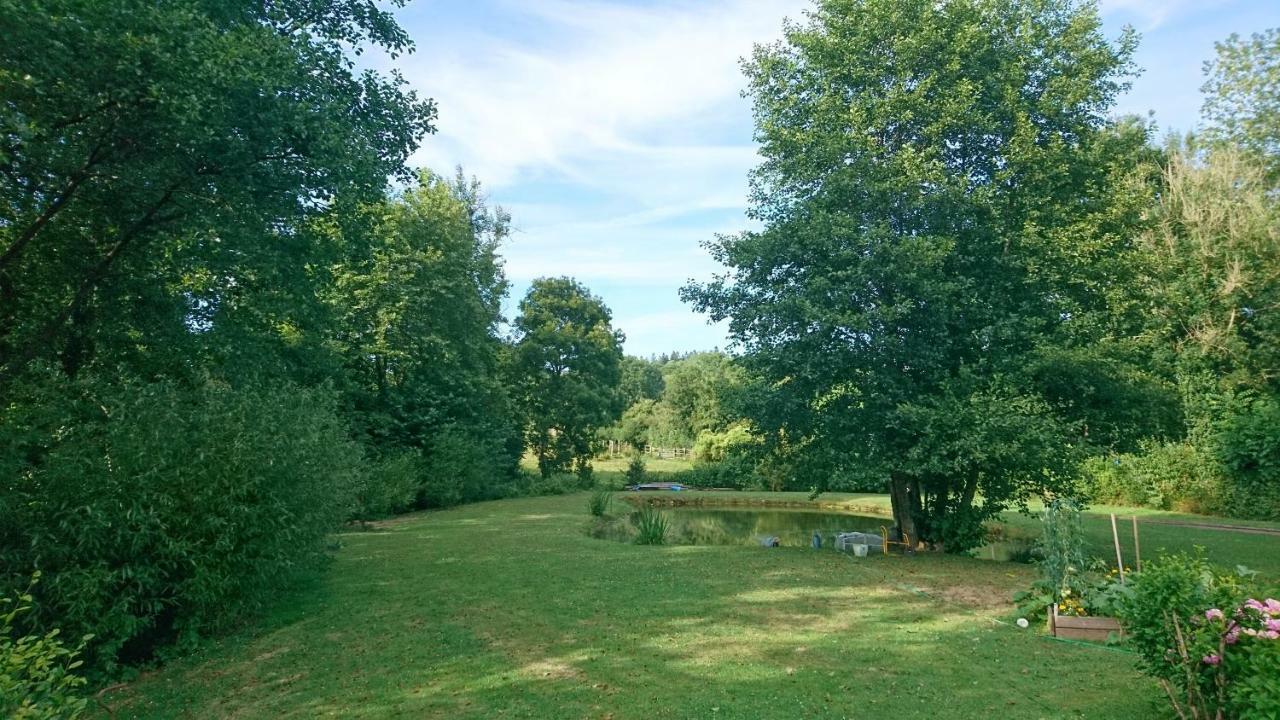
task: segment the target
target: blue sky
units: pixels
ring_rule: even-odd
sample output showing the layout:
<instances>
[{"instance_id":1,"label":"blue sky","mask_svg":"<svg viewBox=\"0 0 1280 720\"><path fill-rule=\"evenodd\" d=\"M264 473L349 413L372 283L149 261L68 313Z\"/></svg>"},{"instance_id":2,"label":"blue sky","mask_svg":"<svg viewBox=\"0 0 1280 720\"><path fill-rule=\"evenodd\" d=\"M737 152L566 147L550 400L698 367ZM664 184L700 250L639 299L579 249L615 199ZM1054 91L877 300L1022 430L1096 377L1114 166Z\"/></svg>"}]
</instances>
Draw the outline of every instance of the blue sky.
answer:
<instances>
[{"instance_id":1,"label":"blue sky","mask_svg":"<svg viewBox=\"0 0 1280 720\"><path fill-rule=\"evenodd\" d=\"M737 61L756 43L777 39L783 17L799 17L808 0L695 0L655 2L588 0L415 0L397 14L418 45L416 52L392 62L416 89L439 102L438 134L428 137L412 162L447 174L458 163L485 183L493 200L511 210L517 230L504 252L513 286L509 315L533 278L546 275L573 275L606 301L627 338L626 352L638 355L725 347L724 328L711 325L680 302L676 291L690 279L705 279L718 270L699 243L716 235L745 228L746 173L756 162L749 103L739 96L744 84ZM1190 130L1198 120L1203 62L1213 56L1213 43L1234 32L1245 34L1280 25L1280 2L1253 0L1101 0L1107 31L1114 37L1126 23L1139 30L1143 38L1136 59L1144 71L1116 109L1118 113L1152 113L1161 130Z\"/></svg>"}]
</instances>

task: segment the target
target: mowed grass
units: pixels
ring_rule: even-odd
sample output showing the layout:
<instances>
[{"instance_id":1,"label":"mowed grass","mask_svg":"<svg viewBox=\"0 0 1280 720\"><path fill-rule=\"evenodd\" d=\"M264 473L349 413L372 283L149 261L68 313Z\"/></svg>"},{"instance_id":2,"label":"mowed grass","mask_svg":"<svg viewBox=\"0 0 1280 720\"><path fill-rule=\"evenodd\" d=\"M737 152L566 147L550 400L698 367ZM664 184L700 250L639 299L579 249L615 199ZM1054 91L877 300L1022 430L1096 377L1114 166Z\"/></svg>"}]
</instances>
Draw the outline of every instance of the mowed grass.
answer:
<instances>
[{"instance_id":1,"label":"mowed grass","mask_svg":"<svg viewBox=\"0 0 1280 720\"><path fill-rule=\"evenodd\" d=\"M855 560L831 551L729 547L640 547L591 538L584 534L586 493L567 496L499 501L399 518L369 532L345 533L331 570L310 587L280 601L278 610L240 635L224 639L105 695L117 718L725 718L1124 718L1161 716L1159 690L1134 670L1134 656L1114 649L1061 642L1008 624L1009 595L1033 578L1032 567L930 555Z\"/></svg>"}]
</instances>

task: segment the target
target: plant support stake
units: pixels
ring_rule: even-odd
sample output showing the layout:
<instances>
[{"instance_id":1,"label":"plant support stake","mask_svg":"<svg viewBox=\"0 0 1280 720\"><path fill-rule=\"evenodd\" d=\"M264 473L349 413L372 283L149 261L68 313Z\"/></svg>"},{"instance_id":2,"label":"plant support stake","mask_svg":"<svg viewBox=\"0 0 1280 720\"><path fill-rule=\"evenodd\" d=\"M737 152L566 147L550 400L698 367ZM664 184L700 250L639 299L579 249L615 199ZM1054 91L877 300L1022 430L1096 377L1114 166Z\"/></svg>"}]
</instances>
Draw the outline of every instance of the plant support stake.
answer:
<instances>
[{"instance_id":1,"label":"plant support stake","mask_svg":"<svg viewBox=\"0 0 1280 720\"><path fill-rule=\"evenodd\" d=\"M1132 522L1134 543L1135 545L1135 567L1138 572L1141 572L1142 568L1142 564L1140 552L1139 537L1138 520L1135 514L1134 516L1131 516Z\"/></svg>"},{"instance_id":2,"label":"plant support stake","mask_svg":"<svg viewBox=\"0 0 1280 720\"><path fill-rule=\"evenodd\" d=\"M1125 582L1125 578L1122 553L1118 537L1118 533L1116 516L1113 512L1110 517L1113 534L1113 540L1116 552L1118 570L1120 583L1123 585Z\"/></svg>"}]
</instances>

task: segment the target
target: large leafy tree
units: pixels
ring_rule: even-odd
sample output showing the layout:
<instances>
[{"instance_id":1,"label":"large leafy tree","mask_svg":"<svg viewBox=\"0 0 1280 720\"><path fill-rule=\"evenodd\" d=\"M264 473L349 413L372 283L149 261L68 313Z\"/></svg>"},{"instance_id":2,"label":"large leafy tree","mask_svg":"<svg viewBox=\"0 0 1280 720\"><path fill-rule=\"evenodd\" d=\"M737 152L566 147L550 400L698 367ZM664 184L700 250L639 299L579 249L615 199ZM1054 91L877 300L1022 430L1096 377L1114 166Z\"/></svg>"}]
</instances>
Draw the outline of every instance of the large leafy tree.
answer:
<instances>
[{"instance_id":1,"label":"large leafy tree","mask_svg":"<svg viewBox=\"0 0 1280 720\"><path fill-rule=\"evenodd\" d=\"M601 300L575 280L563 277L535 279L520 306L514 325L517 336L511 355L511 377L525 420L529 445L537 457L540 471L545 475L571 468L585 476L591 471L589 463L597 441L597 431L617 421L624 406L620 388L623 333L612 328L610 311Z\"/></svg>"},{"instance_id":2,"label":"large leafy tree","mask_svg":"<svg viewBox=\"0 0 1280 720\"><path fill-rule=\"evenodd\" d=\"M352 425L361 439L379 451L401 449L430 450L434 439L446 426L464 430L482 440L497 440L500 448L515 429L513 410L499 374L501 303L508 288L498 251L509 231L509 215L501 208L489 209L477 183L460 174L451 182L428 173L398 198L366 209L371 218L344 239L346 258L332 269L331 287L325 294L333 313L332 344L345 363L342 384ZM506 451L513 466L520 453L501 450L493 458Z\"/></svg>"},{"instance_id":3,"label":"large leafy tree","mask_svg":"<svg viewBox=\"0 0 1280 720\"><path fill-rule=\"evenodd\" d=\"M259 339L280 334L306 280L305 270L322 252L301 229L306 220L346 203L378 199L431 124L435 107L405 89L402 79L356 69L349 50L376 45L395 55L412 47L389 13L363 0L269 2L192 0L158 3L141 0L0 0L6 31L0 50L0 383L42 359L58 362L68 375L98 361L110 368L124 362L146 374L189 372L210 349L202 330L243 328ZM228 360L222 343L212 361Z\"/></svg>"},{"instance_id":4,"label":"large leafy tree","mask_svg":"<svg viewBox=\"0 0 1280 720\"><path fill-rule=\"evenodd\" d=\"M688 287L684 296L717 319L727 319L749 367L765 381L770 402L758 404L757 424L777 445L804 456L818 480L857 463L888 476L896 523L914 539L960 551L980 541L982 521L1034 494L1063 488L1078 450L1087 442L1119 442L1126 428L1105 418L1119 407L1098 386L1127 386L1133 346L1127 339L1140 314L1121 287L1133 270L1128 239L1151 193L1136 168L1147 151L1145 127L1129 122L1110 128L1106 116L1130 69L1133 34L1108 42L1093 5L1061 0L821 0L803 23L787 25L783 42L758 48L746 66L763 163L753 174L753 214L765 228L711 242L710 251L730 272L709 284Z\"/></svg>"}]
</instances>

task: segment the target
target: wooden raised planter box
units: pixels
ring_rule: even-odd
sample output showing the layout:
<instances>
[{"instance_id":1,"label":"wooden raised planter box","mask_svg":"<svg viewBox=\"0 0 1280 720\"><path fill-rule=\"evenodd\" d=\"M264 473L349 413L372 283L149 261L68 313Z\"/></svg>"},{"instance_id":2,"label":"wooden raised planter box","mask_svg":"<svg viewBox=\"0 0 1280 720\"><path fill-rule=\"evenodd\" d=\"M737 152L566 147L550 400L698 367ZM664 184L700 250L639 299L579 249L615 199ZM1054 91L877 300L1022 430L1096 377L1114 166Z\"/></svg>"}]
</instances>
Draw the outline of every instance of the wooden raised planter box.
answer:
<instances>
[{"instance_id":1,"label":"wooden raised planter box","mask_svg":"<svg viewBox=\"0 0 1280 720\"><path fill-rule=\"evenodd\" d=\"M1112 633L1116 633L1119 637L1123 638L1123 628L1117 619L1109 617L1079 616L1058 615L1056 605L1051 605L1048 620L1050 633L1056 637L1079 640L1099 642L1106 642Z\"/></svg>"}]
</instances>

